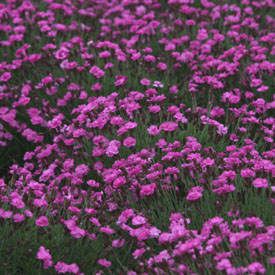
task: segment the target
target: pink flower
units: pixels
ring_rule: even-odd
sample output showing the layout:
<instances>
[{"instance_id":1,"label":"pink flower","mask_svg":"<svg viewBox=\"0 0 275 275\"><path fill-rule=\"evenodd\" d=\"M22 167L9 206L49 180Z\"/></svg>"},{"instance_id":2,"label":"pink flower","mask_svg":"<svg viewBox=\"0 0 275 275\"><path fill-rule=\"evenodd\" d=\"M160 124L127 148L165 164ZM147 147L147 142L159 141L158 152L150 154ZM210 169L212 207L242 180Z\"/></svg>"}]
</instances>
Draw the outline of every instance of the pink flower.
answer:
<instances>
[{"instance_id":1,"label":"pink flower","mask_svg":"<svg viewBox=\"0 0 275 275\"><path fill-rule=\"evenodd\" d=\"M96 77L97 78L102 78L105 74L105 72L98 67L97 66L93 66L89 71L89 73L90 73Z\"/></svg>"},{"instance_id":2,"label":"pink flower","mask_svg":"<svg viewBox=\"0 0 275 275\"><path fill-rule=\"evenodd\" d=\"M153 105L149 106L149 112L152 113L157 113L161 111L161 109L159 105Z\"/></svg>"},{"instance_id":3,"label":"pink flower","mask_svg":"<svg viewBox=\"0 0 275 275\"><path fill-rule=\"evenodd\" d=\"M4 72L0 77L0 82L6 82L10 80L12 76L10 72Z\"/></svg>"},{"instance_id":4,"label":"pink flower","mask_svg":"<svg viewBox=\"0 0 275 275\"><path fill-rule=\"evenodd\" d=\"M148 196L152 195L155 191L157 186L155 185L157 184L153 183L151 184L143 185L141 186L140 195L141 197Z\"/></svg>"},{"instance_id":5,"label":"pink flower","mask_svg":"<svg viewBox=\"0 0 275 275\"><path fill-rule=\"evenodd\" d=\"M25 220L25 216L22 214L17 213L19 214L14 214L13 219L15 223L19 223Z\"/></svg>"},{"instance_id":6,"label":"pink flower","mask_svg":"<svg viewBox=\"0 0 275 275\"><path fill-rule=\"evenodd\" d=\"M153 83L153 87L163 88L165 86L159 81L154 81Z\"/></svg>"},{"instance_id":7,"label":"pink flower","mask_svg":"<svg viewBox=\"0 0 275 275\"><path fill-rule=\"evenodd\" d=\"M11 204L18 209L23 209L25 206L25 204L20 196L16 193L12 193L11 195L12 199L11 200Z\"/></svg>"},{"instance_id":8,"label":"pink flower","mask_svg":"<svg viewBox=\"0 0 275 275\"><path fill-rule=\"evenodd\" d=\"M7 210L6 212L4 209L0 208L0 218L7 219L11 218L13 214L12 211Z\"/></svg>"},{"instance_id":9,"label":"pink flower","mask_svg":"<svg viewBox=\"0 0 275 275\"><path fill-rule=\"evenodd\" d=\"M249 274L265 274L266 272L266 270L262 264L258 262L253 262L255 263L251 263L247 268L249 272Z\"/></svg>"},{"instance_id":10,"label":"pink flower","mask_svg":"<svg viewBox=\"0 0 275 275\"><path fill-rule=\"evenodd\" d=\"M121 177L116 178L113 183L113 187L117 189L118 188L124 185L125 183L126 185L126 178L123 176L119 176Z\"/></svg>"},{"instance_id":11,"label":"pink flower","mask_svg":"<svg viewBox=\"0 0 275 275\"><path fill-rule=\"evenodd\" d=\"M275 265L275 257L271 257L269 260L269 262L271 265Z\"/></svg>"},{"instance_id":12,"label":"pink flower","mask_svg":"<svg viewBox=\"0 0 275 275\"><path fill-rule=\"evenodd\" d=\"M130 234L132 237L136 237L138 241L144 241L150 238L151 237L150 235L150 231L148 227L147 229L144 225L143 227L140 227L136 229L132 229L130 230Z\"/></svg>"},{"instance_id":13,"label":"pink flower","mask_svg":"<svg viewBox=\"0 0 275 275\"><path fill-rule=\"evenodd\" d=\"M147 131L150 135L155 136L159 134L160 132L159 128L155 125L151 125L147 130Z\"/></svg>"},{"instance_id":14,"label":"pink flower","mask_svg":"<svg viewBox=\"0 0 275 275\"><path fill-rule=\"evenodd\" d=\"M136 249L132 254L135 259L139 258L140 257L144 254L146 250L143 248L139 248L141 249Z\"/></svg>"},{"instance_id":15,"label":"pink flower","mask_svg":"<svg viewBox=\"0 0 275 275\"><path fill-rule=\"evenodd\" d=\"M67 48L63 47L61 48L54 53L56 54L54 54L56 59L60 60L64 60L64 59L68 58L69 52L69 50Z\"/></svg>"},{"instance_id":16,"label":"pink flower","mask_svg":"<svg viewBox=\"0 0 275 275\"><path fill-rule=\"evenodd\" d=\"M124 119L122 117L118 116L115 116L111 118L110 124L113 125L120 126L124 123Z\"/></svg>"},{"instance_id":17,"label":"pink flower","mask_svg":"<svg viewBox=\"0 0 275 275\"><path fill-rule=\"evenodd\" d=\"M123 144L124 146L129 148L135 146L136 144L136 139L132 137L128 137L124 139Z\"/></svg>"},{"instance_id":18,"label":"pink flower","mask_svg":"<svg viewBox=\"0 0 275 275\"><path fill-rule=\"evenodd\" d=\"M40 54L32 54L28 56L28 58L29 62L33 64L34 63L41 59L42 57L42 55Z\"/></svg>"},{"instance_id":19,"label":"pink flower","mask_svg":"<svg viewBox=\"0 0 275 275\"><path fill-rule=\"evenodd\" d=\"M113 264L111 262L106 259L100 259L96 262L98 262L98 264L102 266L107 268L111 266Z\"/></svg>"},{"instance_id":20,"label":"pink flower","mask_svg":"<svg viewBox=\"0 0 275 275\"><path fill-rule=\"evenodd\" d=\"M156 257L155 255L155 259L156 263L158 263L165 262L171 258L171 256L170 256L168 251L166 250L161 251Z\"/></svg>"},{"instance_id":21,"label":"pink flower","mask_svg":"<svg viewBox=\"0 0 275 275\"><path fill-rule=\"evenodd\" d=\"M269 88L269 87L265 85L261 85L258 89L257 87L257 91L260 92L264 92L268 90Z\"/></svg>"},{"instance_id":22,"label":"pink flower","mask_svg":"<svg viewBox=\"0 0 275 275\"><path fill-rule=\"evenodd\" d=\"M228 127L225 126L221 124L219 124L217 128L218 128L217 131L218 134L222 136L227 134L228 130Z\"/></svg>"},{"instance_id":23,"label":"pink flower","mask_svg":"<svg viewBox=\"0 0 275 275\"><path fill-rule=\"evenodd\" d=\"M202 196L203 188L198 186L194 187L190 189L186 198L189 201L195 201L199 200Z\"/></svg>"},{"instance_id":24,"label":"pink flower","mask_svg":"<svg viewBox=\"0 0 275 275\"><path fill-rule=\"evenodd\" d=\"M141 79L140 84L145 86L149 86L151 83L152 82L148 79L145 78Z\"/></svg>"},{"instance_id":25,"label":"pink flower","mask_svg":"<svg viewBox=\"0 0 275 275\"><path fill-rule=\"evenodd\" d=\"M108 235L111 235L115 233L115 230L114 230L108 226L104 226L106 227L101 227L100 230L100 232L102 232Z\"/></svg>"},{"instance_id":26,"label":"pink flower","mask_svg":"<svg viewBox=\"0 0 275 275\"><path fill-rule=\"evenodd\" d=\"M119 136L124 134L125 133L129 130L133 129L137 127L137 123L136 122L132 122L130 121L126 123L118 129L117 133Z\"/></svg>"},{"instance_id":27,"label":"pink flower","mask_svg":"<svg viewBox=\"0 0 275 275\"><path fill-rule=\"evenodd\" d=\"M162 123L159 128L161 129L159 130L162 130L166 132L172 132L174 131L178 128L178 124L176 122L168 121L163 123Z\"/></svg>"},{"instance_id":28,"label":"pink flower","mask_svg":"<svg viewBox=\"0 0 275 275\"><path fill-rule=\"evenodd\" d=\"M88 174L89 170L89 167L87 165L83 164L79 165L78 165L75 170L75 174L79 177L82 177Z\"/></svg>"},{"instance_id":29,"label":"pink flower","mask_svg":"<svg viewBox=\"0 0 275 275\"><path fill-rule=\"evenodd\" d=\"M93 84L91 88L93 92L94 91L97 92L95 91L100 91L102 88L102 84L98 82L94 84Z\"/></svg>"},{"instance_id":30,"label":"pink flower","mask_svg":"<svg viewBox=\"0 0 275 275\"><path fill-rule=\"evenodd\" d=\"M148 54L150 55L145 55L144 58L145 61L148 62L155 62L156 60L155 56Z\"/></svg>"},{"instance_id":31,"label":"pink flower","mask_svg":"<svg viewBox=\"0 0 275 275\"><path fill-rule=\"evenodd\" d=\"M86 235L86 231L75 225L70 228L70 233L73 238L78 239L79 239L85 236Z\"/></svg>"},{"instance_id":32,"label":"pink flower","mask_svg":"<svg viewBox=\"0 0 275 275\"><path fill-rule=\"evenodd\" d=\"M228 259L222 259L222 260L218 262L217 267L216 265L217 270L224 271L222 270L226 270L230 268L231 268L232 264L231 263Z\"/></svg>"},{"instance_id":33,"label":"pink flower","mask_svg":"<svg viewBox=\"0 0 275 275\"><path fill-rule=\"evenodd\" d=\"M119 154L120 142L117 140L114 140L110 141L110 142L106 150L106 154L108 157L112 157L118 154Z\"/></svg>"},{"instance_id":34,"label":"pink flower","mask_svg":"<svg viewBox=\"0 0 275 275\"><path fill-rule=\"evenodd\" d=\"M157 64L157 68L163 71L165 71L167 69L167 65L165 63L161 62Z\"/></svg>"},{"instance_id":35,"label":"pink flower","mask_svg":"<svg viewBox=\"0 0 275 275\"><path fill-rule=\"evenodd\" d=\"M175 85L174 85L169 88L169 92L172 94L177 94L179 90L177 86Z\"/></svg>"},{"instance_id":36,"label":"pink flower","mask_svg":"<svg viewBox=\"0 0 275 275\"><path fill-rule=\"evenodd\" d=\"M43 141L43 137L42 135L38 135L36 132L29 128L27 128L22 132L22 136L26 137L27 140L35 143L38 143Z\"/></svg>"},{"instance_id":37,"label":"pink flower","mask_svg":"<svg viewBox=\"0 0 275 275\"><path fill-rule=\"evenodd\" d=\"M104 52L100 52L99 57L102 58L107 58L111 56L111 53L108 51L102 51Z\"/></svg>"},{"instance_id":38,"label":"pink flower","mask_svg":"<svg viewBox=\"0 0 275 275\"><path fill-rule=\"evenodd\" d=\"M135 61L141 58L141 54L138 52L134 53L133 53L131 57L131 60Z\"/></svg>"},{"instance_id":39,"label":"pink flower","mask_svg":"<svg viewBox=\"0 0 275 275\"><path fill-rule=\"evenodd\" d=\"M40 247L37 253L36 258L42 261L43 261L43 265L44 269L47 269L53 265L52 257L48 249L47 250L44 246L40 246Z\"/></svg>"},{"instance_id":40,"label":"pink flower","mask_svg":"<svg viewBox=\"0 0 275 275\"><path fill-rule=\"evenodd\" d=\"M123 239L115 239L117 240L113 240L112 243L112 247L119 248L124 246L125 242L125 240Z\"/></svg>"},{"instance_id":41,"label":"pink flower","mask_svg":"<svg viewBox=\"0 0 275 275\"><path fill-rule=\"evenodd\" d=\"M48 220L46 216L41 216L35 220L37 221L35 222L37 226L42 227L47 227L49 224Z\"/></svg>"},{"instance_id":42,"label":"pink flower","mask_svg":"<svg viewBox=\"0 0 275 275\"><path fill-rule=\"evenodd\" d=\"M59 273L68 273L79 274L80 271L78 265L74 263L70 264L67 264L61 261L60 261L56 263L55 268L56 272Z\"/></svg>"},{"instance_id":43,"label":"pink flower","mask_svg":"<svg viewBox=\"0 0 275 275\"><path fill-rule=\"evenodd\" d=\"M267 179L263 178L256 178L252 183L253 186L257 188L268 188L268 183Z\"/></svg>"},{"instance_id":44,"label":"pink flower","mask_svg":"<svg viewBox=\"0 0 275 275\"><path fill-rule=\"evenodd\" d=\"M234 192L236 188L234 185L230 184L224 184L224 185L218 188L214 189L213 188L213 192L219 195L223 195L231 192Z\"/></svg>"},{"instance_id":45,"label":"pink flower","mask_svg":"<svg viewBox=\"0 0 275 275\"><path fill-rule=\"evenodd\" d=\"M128 79L126 76L121 75L117 75L116 77L115 75L115 86L117 87L125 85Z\"/></svg>"},{"instance_id":46,"label":"pink flower","mask_svg":"<svg viewBox=\"0 0 275 275\"><path fill-rule=\"evenodd\" d=\"M32 218L33 217L33 213L29 210L25 210L24 213L26 217Z\"/></svg>"},{"instance_id":47,"label":"pink flower","mask_svg":"<svg viewBox=\"0 0 275 275\"><path fill-rule=\"evenodd\" d=\"M95 187L97 188L101 185L99 183L94 180L88 180L87 183L90 187Z\"/></svg>"},{"instance_id":48,"label":"pink flower","mask_svg":"<svg viewBox=\"0 0 275 275\"><path fill-rule=\"evenodd\" d=\"M244 178L248 178L253 177L255 176L255 172L252 170L248 168L244 169L242 169L241 172L241 176Z\"/></svg>"},{"instance_id":49,"label":"pink flower","mask_svg":"<svg viewBox=\"0 0 275 275\"><path fill-rule=\"evenodd\" d=\"M142 216L138 215L132 218L132 224L135 225L142 225L146 223L146 218L145 218Z\"/></svg>"}]
</instances>

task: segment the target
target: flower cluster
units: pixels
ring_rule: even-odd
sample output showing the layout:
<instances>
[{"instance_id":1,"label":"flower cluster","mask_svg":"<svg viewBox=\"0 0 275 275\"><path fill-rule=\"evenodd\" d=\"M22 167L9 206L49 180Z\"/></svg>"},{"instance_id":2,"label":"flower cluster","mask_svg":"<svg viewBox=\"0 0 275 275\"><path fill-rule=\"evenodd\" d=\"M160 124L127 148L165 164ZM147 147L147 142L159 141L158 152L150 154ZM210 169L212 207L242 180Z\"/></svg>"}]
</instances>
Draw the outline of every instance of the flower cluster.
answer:
<instances>
[{"instance_id":1,"label":"flower cluster","mask_svg":"<svg viewBox=\"0 0 275 275\"><path fill-rule=\"evenodd\" d=\"M104 247L96 260L95 269L87 273L169 274L203 274L206 268L212 274L266 274L275 261L271 255L274 248L275 227L271 225L271 210L274 203L275 152L274 145L275 120L272 112L275 107L275 99L272 89L275 66L272 60L275 54L274 18L269 14L275 3L269 0L254 1L246 0L237 1L151 0L65 0L10 0L0 3L0 156L0 207L0 222L19 226L32 222L34 227L45 235L57 223L74 242L103 240ZM64 255L57 256L42 242L36 256L44 269L51 269L58 273L85 274L81 263L68 264ZM113 254L128 247L130 252L129 266L115 265L116 259Z\"/></svg>"}]
</instances>

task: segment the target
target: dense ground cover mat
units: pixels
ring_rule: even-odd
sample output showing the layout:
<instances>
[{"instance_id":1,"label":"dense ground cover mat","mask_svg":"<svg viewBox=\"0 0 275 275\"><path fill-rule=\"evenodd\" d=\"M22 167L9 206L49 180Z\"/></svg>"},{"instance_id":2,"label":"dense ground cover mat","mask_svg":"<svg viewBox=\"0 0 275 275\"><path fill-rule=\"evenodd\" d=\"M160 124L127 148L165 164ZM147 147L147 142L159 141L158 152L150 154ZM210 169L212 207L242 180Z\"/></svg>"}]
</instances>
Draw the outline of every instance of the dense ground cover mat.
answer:
<instances>
[{"instance_id":1,"label":"dense ground cover mat","mask_svg":"<svg viewBox=\"0 0 275 275\"><path fill-rule=\"evenodd\" d=\"M274 142L275 124L274 111L275 31L274 2L270 0L77 0L5 0L0 2L0 274L125 274L129 275L170 274L275 274L274 244L275 238L274 213L275 151Z\"/></svg>"}]
</instances>

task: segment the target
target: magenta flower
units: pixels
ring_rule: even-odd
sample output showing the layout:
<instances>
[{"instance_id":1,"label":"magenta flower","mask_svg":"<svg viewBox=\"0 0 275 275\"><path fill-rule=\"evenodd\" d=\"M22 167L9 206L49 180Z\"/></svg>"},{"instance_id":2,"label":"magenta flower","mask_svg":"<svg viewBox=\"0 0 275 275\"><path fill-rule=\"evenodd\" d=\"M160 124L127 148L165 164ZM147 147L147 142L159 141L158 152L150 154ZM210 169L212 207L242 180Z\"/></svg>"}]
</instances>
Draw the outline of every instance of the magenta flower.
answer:
<instances>
[{"instance_id":1,"label":"magenta flower","mask_svg":"<svg viewBox=\"0 0 275 275\"><path fill-rule=\"evenodd\" d=\"M188 193L186 199L189 201L195 201L199 200L202 196L203 188L198 186L191 188Z\"/></svg>"},{"instance_id":2,"label":"magenta flower","mask_svg":"<svg viewBox=\"0 0 275 275\"><path fill-rule=\"evenodd\" d=\"M36 258L42 261L43 261L43 265L44 269L48 269L49 267L53 266L52 256L51 255L48 249L47 250L44 246L40 246L40 247L37 253Z\"/></svg>"},{"instance_id":3,"label":"magenta flower","mask_svg":"<svg viewBox=\"0 0 275 275\"><path fill-rule=\"evenodd\" d=\"M157 68L162 71L165 71L167 69L167 65L165 63L161 62L157 64Z\"/></svg>"},{"instance_id":4,"label":"magenta flower","mask_svg":"<svg viewBox=\"0 0 275 275\"><path fill-rule=\"evenodd\" d=\"M107 268L111 266L113 264L111 262L106 259L100 259L96 262L98 262L98 264L102 266Z\"/></svg>"},{"instance_id":5,"label":"magenta flower","mask_svg":"<svg viewBox=\"0 0 275 275\"><path fill-rule=\"evenodd\" d=\"M21 214L17 213L19 214L14 214L13 217L13 219L15 223L19 223L25 220L25 216L22 214Z\"/></svg>"},{"instance_id":6,"label":"magenta flower","mask_svg":"<svg viewBox=\"0 0 275 275\"><path fill-rule=\"evenodd\" d=\"M162 130L166 132L172 132L174 131L178 128L178 124L174 122L170 121L166 121L168 122L163 122L160 126L160 128L159 126L160 130Z\"/></svg>"},{"instance_id":7,"label":"magenta flower","mask_svg":"<svg viewBox=\"0 0 275 275\"><path fill-rule=\"evenodd\" d=\"M155 183L151 183L153 184L149 184L141 186L140 192L140 196L142 197L146 196L150 196L150 195L154 194L155 191L157 186L156 185Z\"/></svg>"},{"instance_id":8,"label":"magenta flower","mask_svg":"<svg viewBox=\"0 0 275 275\"><path fill-rule=\"evenodd\" d=\"M263 178L255 178L257 179L253 180L252 185L257 188L268 188L268 183L267 179Z\"/></svg>"},{"instance_id":9,"label":"magenta flower","mask_svg":"<svg viewBox=\"0 0 275 275\"><path fill-rule=\"evenodd\" d=\"M96 92L101 90L102 88L102 84L98 82L94 84L93 84L91 88L92 90L92 91Z\"/></svg>"},{"instance_id":10,"label":"magenta flower","mask_svg":"<svg viewBox=\"0 0 275 275\"><path fill-rule=\"evenodd\" d=\"M126 76L121 75L117 75L116 77L115 75L115 85L116 87L123 86L125 85L128 79Z\"/></svg>"},{"instance_id":11,"label":"magenta flower","mask_svg":"<svg viewBox=\"0 0 275 275\"><path fill-rule=\"evenodd\" d=\"M78 239L79 239L85 236L86 235L86 231L75 225L70 228L70 233L73 238Z\"/></svg>"},{"instance_id":12,"label":"magenta flower","mask_svg":"<svg viewBox=\"0 0 275 275\"><path fill-rule=\"evenodd\" d=\"M148 79L145 78L141 79L140 83L145 86L149 86L151 83L152 82Z\"/></svg>"},{"instance_id":13,"label":"magenta flower","mask_svg":"<svg viewBox=\"0 0 275 275\"><path fill-rule=\"evenodd\" d=\"M140 257L144 254L146 250L143 248L139 248L141 249L136 249L132 254L135 259L139 258Z\"/></svg>"},{"instance_id":14,"label":"magenta flower","mask_svg":"<svg viewBox=\"0 0 275 275\"><path fill-rule=\"evenodd\" d=\"M69 52L69 50L67 48L63 47L61 48L55 52L55 58L59 60L63 60L67 58L68 58Z\"/></svg>"},{"instance_id":15,"label":"magenta flower","mask_svg":"<svg viewBox=\"0 0 275 275\"><path fill-rule=\"evenodd\" d=\"M129 148L135 146L136 144L136 139L132 137L128 137L123 140L123 144L124 146Z\"/></svg>"},{"instance_id":16,"label":"magenta flower","mask_svg":"<svg viewBox=\"0 0 275 275\"><path fill-rule=\"evenodd\" d=\"M98 78L102 78L105 74L105 72L98 67L97 66L93 66L89 71L89 73L93 75L98 79Z\"/></svg>"},{"instance_id":17,"label":"magenta flower","mask_svg":"<svg viewBox=\"0 0 275 275\"><path fill-rule=\"evenodd\" d=\"M123 176L119 176L121 177L118 177L114 180L113 185L114 188L118 188L124 185L125 183L126 185L126 178Z\"/></svg>"},{"instance_id":18,"label":"magenta flower","mask_svg":"<svg viewBox=\"0 0 275 275\"><path fill-rule=\"evenodd\" d=\"M246 169L242 169L241 172L241 176L244 178L248 178L253 177L255 176L255 172L251 169L247 168Z\"/></svg>"},{"instance_id":19,"label":"magenta flower","mask_svg":"<svg viewBox=\"0 0 275 275\"><path fill-rule=\"evenodd\" d=\"M161 111L161 110L160 106L156 105L152 105L150 106L149 107L149 112L152 113L157 113Z\"/></svg>"},{"instance_id":20,"label":"magenta flower","mask_svg":"<svg viewBox=\"0 0 275 275\"><path fill-rule=\"evenodd\" d=\"M251 274L266 274L266 270L262 264L258 262L255 262L251 264L247 267L248 272Z\"/></svg>"},{"instance_id":21,"label":"magenta flower","mask_svg":"<svg viewBox=\"0 0 275 275\"><path fill-rule=\"evenodd\" d=\"M79 274L80 270L77 264L73 263L71 264L67 264L61 261L60 261L56 263L55 268L56 272L59 273L64 274L66 273Z\"/></svg>"},{"instance_id":22,"label":"magenta flower","mask_svg":"<svg viewBox=\"0 0 275 275\"><path fill-rule=\"evenodd\" d=\"M132 218L132 224L135 225L142 225L146 223L146 218L145 218L142 216L138 215Z\"/></svg>"},{"instance_id":23,"label":"magenta flower","mask_svg":"<svg viewBox=\"0 0 275 275\"><path fill-rule=\"evenodd\" d=\"M170 87L169 90L171 94L177 94L179 90L177 86L175 85L174 85Z\"/></svg>"},{"instance_id":24,"label":"magenta flower","mask_svg":"<svg viewBox=\"0 0 275 275\"><path fill-rule=\"evenodd\" d=\"M0 82L7 82L11 79L12 75L10 72L5 72L1 75L0 76Z\"/></svg>"},{"instance_id":25,"label":"magenta flower","mask_svg":"<svg viewBox=\"0 0 275 275\"><path fill-rule=\"evenodd\" d=\"M47 227L49 225L48 218L45 216L39 216L41 217L37 218L35 224L39 227Z\"/></svg>"},{"instance_id":26,"label":"magenta flower","mask_svg":"<svg viewBox=\"0 0 275 275\"><path fill-rule=\"evenodd\" d=\"M159 134L160 133L160 129L155 125L151 125L147 130L150 135L155 136Z\"/></svg>"},{"instance_id":27,"label":"magenta flower","mask_svg":"<svg viewBox=\"0 0 275 275\"><path fill-rule=\"evenodd\" d=\"M110 142L106 150L106 154L108 157L112 157L118 154L119 154L119 150L121 143L117 140L114 140L110 141Z\"/></svg>"}]
</instances>

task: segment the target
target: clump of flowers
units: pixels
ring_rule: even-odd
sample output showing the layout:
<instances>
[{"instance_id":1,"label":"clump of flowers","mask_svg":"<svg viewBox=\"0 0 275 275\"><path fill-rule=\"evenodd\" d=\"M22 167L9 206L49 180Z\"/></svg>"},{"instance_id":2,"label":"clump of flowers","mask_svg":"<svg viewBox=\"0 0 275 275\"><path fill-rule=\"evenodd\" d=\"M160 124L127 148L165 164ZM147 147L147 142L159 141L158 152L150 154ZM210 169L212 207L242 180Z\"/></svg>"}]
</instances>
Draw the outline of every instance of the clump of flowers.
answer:
<instances>
[{"instance_id":1,"label":"clump of flowers","mask_svg":"<svg viewBox=\"0 0 275 275\"><path fill-rule=\"evenodd\" d=\"M66 255L55 255L54 246L39 242L36 257L42 268L58 273L87 274L122 273L133 274L203 274L206 269L209 273L240 274L267 274L275 263L273 256L275 229L268 214L274 203L274 138L275 120L273 114L275 98L272 92L272 80L274 76L274 20L270 12L274 5L270 0L254 1L243 0L238 3L205 0L197 1L188 0L98 1L13 0L0 3L0 163L0 222L20 231L30 224L38 236L47 236L55 225L63 229L62 233L78 244L97 242L101 244L94 260L94 269L86 271L85 262L67 260ZM124 253L130 257L119 257Z\"/></svg>"}]
</instances>

